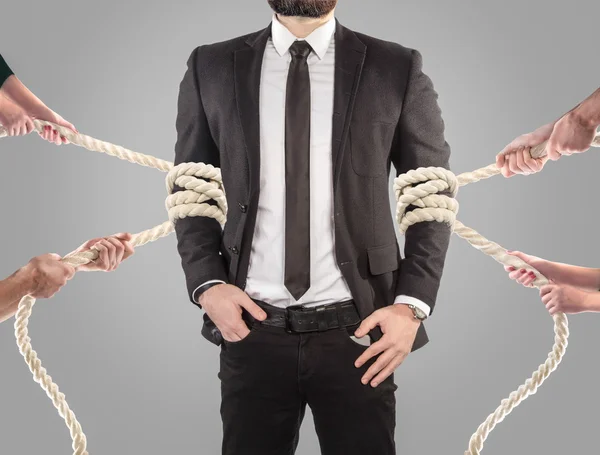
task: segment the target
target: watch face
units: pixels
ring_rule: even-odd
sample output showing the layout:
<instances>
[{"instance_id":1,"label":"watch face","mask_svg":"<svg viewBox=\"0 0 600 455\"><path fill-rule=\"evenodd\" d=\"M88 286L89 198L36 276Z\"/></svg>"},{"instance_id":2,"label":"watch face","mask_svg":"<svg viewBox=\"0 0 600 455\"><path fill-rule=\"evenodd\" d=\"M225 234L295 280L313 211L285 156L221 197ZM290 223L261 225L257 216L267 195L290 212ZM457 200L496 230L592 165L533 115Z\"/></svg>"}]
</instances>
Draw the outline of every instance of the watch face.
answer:
<instances>
[{"instance_id":1,"label":"watch face","mask_svg":"<svg viewBox=\"0 0 600 455\"><path fill-rule=\"evenodd\" d=\"M417 318L421 319L425 319L426 318L426 314L421 310L415 306L413 305L410 306L410 307L414 312Z\"/></svg>"}]
</instances>

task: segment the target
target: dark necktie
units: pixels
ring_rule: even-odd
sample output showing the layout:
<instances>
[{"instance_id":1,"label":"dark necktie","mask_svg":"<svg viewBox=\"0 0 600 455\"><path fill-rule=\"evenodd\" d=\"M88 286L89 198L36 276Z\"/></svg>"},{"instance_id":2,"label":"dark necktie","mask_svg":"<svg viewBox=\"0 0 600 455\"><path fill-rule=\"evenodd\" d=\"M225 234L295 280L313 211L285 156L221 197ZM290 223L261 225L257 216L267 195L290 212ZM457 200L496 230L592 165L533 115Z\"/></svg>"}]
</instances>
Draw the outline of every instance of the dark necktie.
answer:
<instances>
[{"instance_id":1,"label":"dark necktie","mask_svg":"<svg viewBox=\"0 0 600 455\"><path fill-rule=\"evenodd\" d=\"M286 193L285 228L285 265L284 284L294 298L298 301L310 287L310 111L310 80L307 59L312 49L306 41L295 41L290 48L291 61L287 80L285 118L285 171Z\"/></svg>"}]
</instances>

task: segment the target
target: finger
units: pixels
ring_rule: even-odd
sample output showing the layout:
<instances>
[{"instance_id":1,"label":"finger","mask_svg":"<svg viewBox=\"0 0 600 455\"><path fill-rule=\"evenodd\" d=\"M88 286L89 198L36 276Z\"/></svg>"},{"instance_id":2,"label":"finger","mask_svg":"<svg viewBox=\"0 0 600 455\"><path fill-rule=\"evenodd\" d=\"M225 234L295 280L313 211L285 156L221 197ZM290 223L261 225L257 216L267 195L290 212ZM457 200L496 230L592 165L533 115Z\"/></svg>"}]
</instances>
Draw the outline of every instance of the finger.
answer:
<instances>
[{"instance_id":1,"label":"finger","mask_svg":"<svg viewBox=\"0 0 600 455\"><path fill-rule=\"evenodd\" d=\"M98 242L94 247L98 252L98 257L95 262L96 267L101 270L105 270L108 268L110 259L109 258L109 253L107 248L102 242Z\"/></svg>"},{"instance_id":2,"label":"finger","mask_svg":"<svg viewBox=\"0 0 600 455\"><path fill-rule=\"evenodd\" d=\"M366 335L381 322L383 315L380 311L376 311L363 320L359 327L355 332L354 335L359 338Z\"/></svg>"},{"instance_id":3,"label":"finger","mask_svg":"<svg viewBox=\"0 0 600 455\"><path fill-rule=\"evenodd\" d=\"M123 242L124 250L123 260L127 259L132 256L135 252L134 248L130 242L125 241Z\"/></svg>"},{"instance_id":4,"label":"finger","mask_svg":"<svg viewBox=\"0 0 600 455\"><path fill-rule=\"evenodd\" d=\"M552 317L558 313L565 312L561 305L557 303L552 305L547 309Z\"/></svg>"},{"instance_id":5,"label":"finger","mask_svg":"<svg viewBox=\"0 0 600 455\"><path fill-rule=\"evenodd\" d=\"M53 142L57 145L61 145L62 141L60 134L57 130L54 130L53 133Z\"/></svg>"},{"instance_id":6,"label":"finger","mask_svg":"<svg viewBox=\"0 0 600 455\"><path fill-rule=\"evenodd\" d=\"M118 233L113 236L114 237L120 240L127 241L131 241L132 237L133 236L129 233Z\"/></svg>"},{"instance_id":7,"label":"finger","mask_svg":"<svg viewBox=\"0 0 600 455\"><path fill-rule=\"evenodd\" d=\"M117 254L115 245L111 243L108 239L103 239L99 242L106 246L106 247L108 251L109 263L109 267L106 271L112 271L116 265L116 262Z\"/></svg>"},{"instance_id":8,"label":"finger","mask_svg":"<svg viewBox=\"0 0 600 455\"><path fill-rule=\"evenodd\" d=\"M514 266L506 266L505 264L504 269L507 272L512 272L516 270Z\"/></svg>"},{"instance_id":9,"label":"finger","mask_svg":"<svg viewBox=\"0 0 600 455\"><path fill-rule=\"evenodd\" d=\"M236 325L234 329L235 334L239 337L240 340L244 338L249 335L250 331L246 325L240 317L240 324Z\"/></svg>"},{"instance_id":10,"label":"finger","mask_svg":"<svg viewBox=\"0 0 600 455\"><path fill-rule=\"evenodd\" d=\"M545 148L548 158L553 161L557 161L560 157L561 155L558 150L556 146L555 142L552 137L548 140L548 141Z\"/></svg>"},{"instance_id":11,"label":"finger","mask_svg":"<svg viewBox=\"0 0 600 455\"><path fill-rule=\"evenodd\" d=\"M361 380L362 383L365 384L369 383L374 376L386 367L397 354L394 350L387 350L379 356L375 362L369 367L367 371L363 376Z\"/></svg>"},{"instance_id":12,"label":"finger","mask_svg":"<svg viewBox=\"0 0 600 455\"><path fill-rule=\"evenodd\" d=\"M525 147L520 147L516 154L516 165L521 172L521 173L526 175L530 172L529 168L526 166L524 161Z\"/></svg>"},{"instance_id":13,"label":"finger","mask_svg":"<svg viewBox=\"0 0 600 455\"><path fill-rule=\"evenodd\" d=\"M535 281L536 277L531 275L532 274L527 274L522 283L524 286L528 287L532 286L533 282Z\"/></svg>"},{"instance_id":14,"label":"finger","mask_svg":"<svg viewBox=\"0 0 600 455\"><path fill-rule=\"evenodd\" d=\"M117 239L113 237L110 237L106 239L106 240L111 243L114 247L115 253L115 259L114 257L115 262L113 270L116 269L121 262L122 261L125 249L123 243L121 242Z\"/></svg>"},{"instance_id":15,"label":"finger","mask_svg":"<svg viewBox=\"0 0 600 455\"><path fill-rule=\"evenodd\" d=\"M394 372L401 364L407 356L399 354L394 357L386 367L371 381L371 385L376 388L380 384Z\"/></svg>"},{"instance_id":16,"label":"finger","mask_svg":"<svg viewBox=\"0 0 600 455\"><path fill-rule=\"evenodd\" d=\"M246 295L245 298L242 299L237 303L245 309L256 319L262 321L266 319L267 315L252 299Z\"/></svg>"},{"instance_id":17,"label":"finger","mask_svg":"<svg viewBox=\"0 0 600 455\"><path fill-rule=\"evenodd\" d=\"M519 174L520 170L517 165L517 153L512 153L509 158L509 161L508 166L511 172L515 174Z\"/></svg>"},{"instance_id":18,"label":"finger","mask_svg":"<svg viewBox=\"0 0 600 455\"><path fill-rule=\"evenodd\" d=\"M549 293L542 296L541 300L544 305L548 305L552 300L554 296L550 293Z\"/></svg>"},{"instance_id":19,"label":"finger","mask_svg":"<svg viewBox=\"0 0 600 455\"><path fill-rule=\"evenodd\" d=\"M98 238L90 239L79 247L78 250L87 250L91 248L103 238L102 237Z\"/></svg>"},{"instance_id":20,"label":"finger","mask_svg":"<svg viewBox=\"0 0 600 455\"><path fill-rule=\"evenodd\" d=\"M521 284L525 285L526 281L530 279L530 276L528 272L526 272L522 274L517 281Z\"/></svg>"},{"instance_id":21,"label":"finger","mask_svg":"<svg viewBox=\"0 0 600 455\"><path fill-rule=\"evenodd\" d=\"M74 267L68 264L63 263L67 280L69 280L74 276L76 271Z\"/></svg>"},{"instance_id":22,"label":"finger","mask_svg":"<svg viewBox=\"0 0 600 455\"><path fill-rule=\"evenodd\" d=\"M29 118L26 123L26 130L27 134L30 134L35 128L33 121Z\"/></svg>"},{"instance_id":23,"label":"finger","mask_svg":"<svg viewBox=\"0 0 600 455\"><path fill-rule=\"evenodd\" d=\"M384 339L380 339L380 340L370 345L368 349L359 356L355 362L355 367L358 368L362 367L368 360L378 355L384 351L392 345Z\"/></svg>"},{"instance_id":24,"label":"finger","mask_svg":"<svg viewBox=\"0 0 600 455\"><path fill-rule=\"evenodd\" d=\"M242 340L241 339L239 335L238 335L234 332L226 331L222 330L221 333L223 337L226 341L233 342Z\"/></svg>"},{"instance_id":25,"label":"finger","mask_svg":"<svg viewBox=\"0 0 600 455\"><path fill-rule=\"evenodd\" d=\"M525 272L524 269L519 269L509 273L509 278L514 279L512 280L517 280L522 276L526 273Z\"/></svg>"},{"instance_id":26,"label":"finger","mask_svg":"<svg viewBox=\"0 0 600 455\"><path fill-rule=\"evenodd\" d=\"M504 151L496 155L496 167L499 168L499 169L503 167L506 160L506 156L504 152Z\"/></svg>"},{"instance_id":27,"label":"finger","mask_svg":"<svg viewBox=\"0 0 600 455\"><path fill-rule=\"evenodd\" d=\"M543 296L551 292L557 286L553 284L547 284L549 285L542 286L540 289L540 296Z\"/></svg>"},{"instance_id":28,"label":"finger","mask_svg":"<svg viewBox=\"0 0 600 455\"><path fill-rule=\"evenodd\" d=\"M528 147L524 147L521 154L521 161L522 169L526 170L526 172L531 173L529 174L534 173L534 170L530 164L531 163L535 162L535 160L531 157L530 152L530 148Z\"/></svg>"}]
</instances>

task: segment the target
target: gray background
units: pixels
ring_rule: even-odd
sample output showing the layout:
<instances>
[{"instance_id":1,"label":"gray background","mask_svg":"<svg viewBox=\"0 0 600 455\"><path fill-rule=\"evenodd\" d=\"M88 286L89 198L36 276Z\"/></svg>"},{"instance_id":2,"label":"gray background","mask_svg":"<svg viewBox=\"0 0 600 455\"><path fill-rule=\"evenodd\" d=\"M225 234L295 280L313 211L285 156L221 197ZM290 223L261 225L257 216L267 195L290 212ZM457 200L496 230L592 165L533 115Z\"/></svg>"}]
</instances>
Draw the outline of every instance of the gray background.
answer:
<instances>
[{"instance_id":1,"label":"gray background","mask_svg":"<svg viewBox=\"0 0 600 455\"><path fill-rule=\"evenodd\" d=\"M200 337L201 312L189 304L173 236L142 248L115 273L79 273L54 299L36 304L31 322L33 345L77 415L88 438L90 454L219 453L221 434L219 411L218 350ZM457 174L487 165L511 138L556 118L598 88L597 32L600 3L582 0L565 2L513 1L492 2L425 0L341 0L336 15L348 27L420 50L438 92L453 152L451 164ZM177 91L190 51L199 44L222 40L265 27L271 12L264 0L143 2L106 0L95 2L56 0L51 3L12 2L2 1L0 34L1 52L20 77L39 97L88 135L168 160L173 158ZM398 454L463 454L471 435L488 414L544 361L553 341L552 322L534 291L510 282L501 266L455 236L451 243L436 312L428 324L431 344L406 360L398 371ZM0 140L2 209L0 275L7 276L34 256L48 252L67 253L89 238L124 231L138 232L166 220L164 174L71 146L58 147L33 136ZM594 151L549 164L542 174L508 180L498 177L460 190L460 220L506 247L578 265L598 266L596 185L600 156ZM596 452L599 441L597 428L600 315L582 315L570 318L571 338L565 361L536 394L515 410L489 437L484 448L485 455ZM48 398L33 380L15 345L12 320L0 326L0 454L71 454L69 433ZM319 453L310 413L303 425L299 455Z\"/></svg>"}]
</instances>

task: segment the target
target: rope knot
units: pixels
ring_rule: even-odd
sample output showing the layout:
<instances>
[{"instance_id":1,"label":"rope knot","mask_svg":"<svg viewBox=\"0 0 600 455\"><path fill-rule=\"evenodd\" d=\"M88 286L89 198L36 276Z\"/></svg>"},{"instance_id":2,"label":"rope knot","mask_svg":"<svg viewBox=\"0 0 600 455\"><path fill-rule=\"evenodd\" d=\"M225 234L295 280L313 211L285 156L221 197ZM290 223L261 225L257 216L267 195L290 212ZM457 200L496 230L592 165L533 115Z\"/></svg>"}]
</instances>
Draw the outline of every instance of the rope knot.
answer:
<instances>
[{"instance_id":1,"label":"rope knot","mask_svg":"<svg viewBox=\"0 0 600 455\"><path fill-rule=\"evenodd\" d=\"M444 222L453 227L456 220L459 205L455 198L459 186L457 177L449 170L441 167L428 167L426 168L419 168L400 175L394 180L394 190L397 202L397 219L400 231L403 235L410 226L419 222L430 221ZM407 212L408 207L412 205L415 209ZM438 194L446 191L451 195Z\"/></svg>"}]
</instances>

